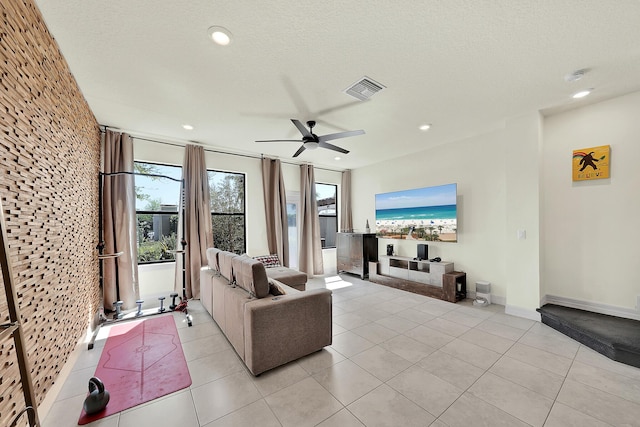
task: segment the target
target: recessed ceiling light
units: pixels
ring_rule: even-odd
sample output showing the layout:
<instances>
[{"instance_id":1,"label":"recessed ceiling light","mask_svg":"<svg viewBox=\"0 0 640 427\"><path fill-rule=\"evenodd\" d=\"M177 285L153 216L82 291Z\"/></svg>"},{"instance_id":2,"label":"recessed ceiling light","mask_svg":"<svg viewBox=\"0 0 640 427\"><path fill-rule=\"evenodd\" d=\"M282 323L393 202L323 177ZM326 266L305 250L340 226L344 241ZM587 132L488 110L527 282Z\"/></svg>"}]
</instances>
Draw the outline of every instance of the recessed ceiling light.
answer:
<instances>
[{"instance_id":1,"label":"recessed ceiling light","mask_svg":"<svg viewBox=\"0 0 640 427\"><path fill-rule=\"evenodd\" d=\"M188 124L184 124L183 127L186 130L193 130L194 128L193 126Z\"/></svg>"},{"instance_id":2,"label":"recessed ceiling light","mask_svg":"<svg viewBox=\"0 0 640 427\"><path fill-rule=\"evenodd\" d=\"M591 93L593 89L588 89L575 93L572 97L575 99L579 99L585 97Z\"/></svg>"},{"instance_id":3,"label":"recessed ceiling light","mask_svg":"<svg viewBox=\"0 0 640 427\"><path fill-rule=\"evenodd\" d=\"M226 46L230 44L232 40L232 36L229 30L225 28L217 26L213 26L208 29L208 34L212 41L221 46Z\"/></svg>"},{"instance_id":4,"label":"recessed ceiling light","mask_svg":"<svg viewBox=\"0 0 640 427\"><path fill-rule=\"evenodd\" d=\"M430 129L431 128L431 124L424 124L419 127L419 129L422 131L426 131Z\"/></svg>"},{"instance_id":5,"label":"recessed ceiling light","mask_svg":"<svg viewBox=\"0 0 640 427\"><path fill-rule=\"evenodd\" d=\"M335 159L334 160L338 161L341 160L341 157L337 156L333 158Z\"/></svg>"}]
</instances>

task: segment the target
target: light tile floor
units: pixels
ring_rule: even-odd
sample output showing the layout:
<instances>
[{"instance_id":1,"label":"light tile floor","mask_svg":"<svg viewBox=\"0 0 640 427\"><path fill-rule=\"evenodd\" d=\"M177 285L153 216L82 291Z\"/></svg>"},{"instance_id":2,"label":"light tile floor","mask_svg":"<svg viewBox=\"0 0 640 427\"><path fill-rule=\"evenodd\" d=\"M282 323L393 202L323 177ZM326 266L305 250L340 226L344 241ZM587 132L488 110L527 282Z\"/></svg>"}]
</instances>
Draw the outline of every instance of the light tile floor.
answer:
<instances>
[{"instance_id":1,"label":"light tile floor","mask_svg":"<svg viewBox=\"0 0 640 427\"><path fill-rule=\"evenodd\" d=\"M90 424L91 427L196 426L414 426L640 426L640 369L612 361L538 322L506 315L502 306L474 307L469 300L453 304L367 282L349 275L312 279L307 286L333 288L334 345L311 355L255 377L248 372L213 320L197 301L189 303L195 326L188 328L182 315L174 314L193 382L192 387ZM79 349L80 354L43 423L45 427L76 426L88 382L98 362L106 334L104 327L94 350Z\"/></svg>"}]
</instances>

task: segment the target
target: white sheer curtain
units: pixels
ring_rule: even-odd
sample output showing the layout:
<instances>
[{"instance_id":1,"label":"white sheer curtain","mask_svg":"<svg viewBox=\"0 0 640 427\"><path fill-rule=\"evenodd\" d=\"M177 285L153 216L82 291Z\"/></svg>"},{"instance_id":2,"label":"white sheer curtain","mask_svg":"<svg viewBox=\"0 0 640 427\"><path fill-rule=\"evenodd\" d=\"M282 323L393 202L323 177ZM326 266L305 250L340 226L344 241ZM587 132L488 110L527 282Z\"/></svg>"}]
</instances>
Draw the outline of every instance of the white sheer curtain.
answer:
<instances>
[{"instance_id":1,"label":"white sheer curtain","mask_svg":"<svg viewBox=\"0 0 640 427\"><path fill-rule=\"evenodd\" d=\"M288 230L286 199L286 193L282 174L281 161L278 159L262 158L262 173L266 224L268 247L271 254L277 254L283 266L289 266L289 253Z\"/></svg>"},{"instance_id":2,"label":"white sheer curtain","mask_svg":"<svg viewBox=\"0 0 640 427\"><path fill-rule=\"evenodd\" d=\"M103 254L114 254L122 251L122 256L103 259L103 306L108 309L113 307L113 303L119 300L123 301L123 309L135 308L135 302L139 297L139 290L137 260L137 232L135 210L135 193L133 151L133 141L128 134L120 133L106 130L104 140L104 171L102 192L103 204L103 231L104 245Z\"/></svg>"},{"instance_id":3,"label":"white sheer curtain","mask_svg":"<svg viewBox=\"0 0 640 427\"><path fill-rule=\"evenodd\" d=\"M319 219L316 198L314 170L313 166L304 164L300 166L300 220L301 234L299 256L299 270L306 273L310 277L317 274L323 274L323 266Z\"/></svg>"},{"instance_id":4,"label":"white sheer curtain","mask_svg":"<svg viewBox=\"0 0 640 427\"><path fill-rule=\"evenodd\" d=\"M181 204L177 248L182 250L181 241L183 236L186 241L185 254L185 262L186 268L184 286L187 298L200 299L200 268L207 263L206 254L206 249L213 246L213 240L211 220L209 184L204 155L204 150L202 146L186 145L183 167L183 183L184 189ZM176 255L175 289L181 296L183 287L182 274L183 263L181 254ZM181 233L184 227L184 234Z\"/></svg>"}]
</instances>

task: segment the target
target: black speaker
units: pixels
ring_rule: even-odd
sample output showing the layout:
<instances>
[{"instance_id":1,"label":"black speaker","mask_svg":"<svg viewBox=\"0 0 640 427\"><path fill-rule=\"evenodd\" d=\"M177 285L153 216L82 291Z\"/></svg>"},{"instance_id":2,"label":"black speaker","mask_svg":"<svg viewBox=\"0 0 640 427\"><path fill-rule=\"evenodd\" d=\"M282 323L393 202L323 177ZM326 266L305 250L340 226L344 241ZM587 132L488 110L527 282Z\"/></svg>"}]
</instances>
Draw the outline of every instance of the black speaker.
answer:
<instances>
[{"instance_id":1,"label":"black speaker","mask_svg":"<svg viewBox=\"0 0 640 427\"><path fill-rule=\"evenodd\" d=\"M388 244L386 249L387 255L388 256L393 256L394 247L393 244Z\"/></svg>"},{"instance_id":2,"label":"black speaker","mask_svg":"<svg viewBox=\"0 0 640 427\"><path fill-rule=\"evenodd\" d=\"M417 258L421 260L428 260L428 245L426 244L418 244L417 247Z\"/></svg>"}]
</instances>

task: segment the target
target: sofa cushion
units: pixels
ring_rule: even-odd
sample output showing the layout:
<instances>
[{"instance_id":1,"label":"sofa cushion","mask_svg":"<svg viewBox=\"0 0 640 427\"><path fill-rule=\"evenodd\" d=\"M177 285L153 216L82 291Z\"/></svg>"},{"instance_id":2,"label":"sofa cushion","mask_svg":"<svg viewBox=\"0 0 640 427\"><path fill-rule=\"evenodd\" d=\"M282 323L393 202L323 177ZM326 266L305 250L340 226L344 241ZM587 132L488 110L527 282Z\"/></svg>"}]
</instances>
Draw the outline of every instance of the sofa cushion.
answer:
<instances>
[{"instance_id":1,"label":"sofa cushion","mask_svg":"<svg viewBox=\"0 0 640 427\"><path fill-rule=\"evenodd\" d=\"M307 281L307 274L302 272L285 267L274 267L267 269L267 276L271 278L281 282L289 286L296 286L305 285Z\"/></svg>"},{"instance_id":2,"label":"sofa cushion","mask_svg":"<svg viewBox=\"0 0 640 427\"><path fill-rule=\"evenodd\" d=\"M263 263L266 268L277 267L281 266L278 255L274 254L270 254L272 255L263 255L254 257L254 260L255 259Z\"/></svg>"}]
</instances>

